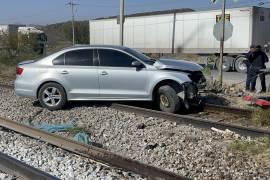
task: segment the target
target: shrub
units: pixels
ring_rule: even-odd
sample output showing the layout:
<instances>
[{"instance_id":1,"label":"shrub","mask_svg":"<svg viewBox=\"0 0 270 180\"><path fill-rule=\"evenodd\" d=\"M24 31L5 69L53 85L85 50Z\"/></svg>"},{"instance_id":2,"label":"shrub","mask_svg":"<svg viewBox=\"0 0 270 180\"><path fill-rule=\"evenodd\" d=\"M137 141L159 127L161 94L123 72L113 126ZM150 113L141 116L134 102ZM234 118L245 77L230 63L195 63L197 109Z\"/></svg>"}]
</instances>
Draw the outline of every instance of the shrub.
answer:
<instances>
[{"instance_id":1,"label":"shrub","mask_svg":"<svg viewBox=\"0 0 270 180\"><path fill-rule=\"evenodd\" d=\"M252 116L252 121L255 126L261 127L266 126L270 126L270 110L258 109L257 109L253 111Z\"/></svg>"},{"instance_id":2,"label":"shrub","mask_svg":"<svg viewBox=\"0 0 270 180\"><path fill-rule=\"evenodd\" d=\"M261 154L265 154L269 159L270 157L270 137L264 137L266 138L262 138L252 141L243 141L237 140L232 143L228 145L228 150L235 152L240 152L255 155Z\"/></svg>"}]
</instances>

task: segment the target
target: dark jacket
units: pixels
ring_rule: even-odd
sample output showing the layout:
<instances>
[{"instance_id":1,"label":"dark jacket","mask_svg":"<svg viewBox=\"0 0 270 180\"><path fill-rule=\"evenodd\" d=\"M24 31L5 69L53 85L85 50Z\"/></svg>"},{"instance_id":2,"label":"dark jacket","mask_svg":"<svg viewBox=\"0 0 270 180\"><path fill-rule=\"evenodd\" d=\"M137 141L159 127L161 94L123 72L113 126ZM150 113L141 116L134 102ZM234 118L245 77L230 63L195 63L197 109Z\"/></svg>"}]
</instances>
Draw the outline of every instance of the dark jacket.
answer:
<instances>
[{"instance_id":1,"label":"dark jacket","mask_svg":"<svg viewBox=\"0 0 270 180\"><path fill-rule=\"evenodd\" d=\"M246 60L244 60L244 62L246 65L248 69L249 69L253 60L253 52L249 51L246 55L246 57L245 55Z\"/></svg>"},{"instance_id":2,"label":"dark jacket","mask_svg":"<svg viewBox=\"0 0 270 180\"><path fill-rule=\"evenodd\" d=\"M255 70L258 70L266 68L265 62L266 64L269 60L267 56L264 52L260 50L256 50L256 51L252 53L250 60L251 66L249 67Z\"/></svg>"}]
</instances>

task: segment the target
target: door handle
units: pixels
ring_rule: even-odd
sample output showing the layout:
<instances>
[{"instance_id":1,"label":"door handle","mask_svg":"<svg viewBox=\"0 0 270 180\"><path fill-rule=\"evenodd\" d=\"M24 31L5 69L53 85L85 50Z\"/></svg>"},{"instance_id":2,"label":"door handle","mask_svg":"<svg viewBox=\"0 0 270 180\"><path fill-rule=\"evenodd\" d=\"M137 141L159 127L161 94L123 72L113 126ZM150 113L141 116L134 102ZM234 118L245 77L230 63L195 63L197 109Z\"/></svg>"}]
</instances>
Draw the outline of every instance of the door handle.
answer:
<instances>
[{"instance_id":1,"label":"door handle","mask_svg":"<svg viewBox=\"0 0 270 180\"><path fill-rule=\"evenodd\" d=\"M107 75L109 74L105 71L103 71L102 70L101 75Z\"/></svg>"},{"instance_id":2,"label":"door handle","mask_svg":"<svg viewBox=\"0 0 270 180\"><path fill-rule=\"evenodd\" d=\"M65 70L64 70L60 73L63 74L69 74L69 72Z\"/></svg>"}]
</instances>

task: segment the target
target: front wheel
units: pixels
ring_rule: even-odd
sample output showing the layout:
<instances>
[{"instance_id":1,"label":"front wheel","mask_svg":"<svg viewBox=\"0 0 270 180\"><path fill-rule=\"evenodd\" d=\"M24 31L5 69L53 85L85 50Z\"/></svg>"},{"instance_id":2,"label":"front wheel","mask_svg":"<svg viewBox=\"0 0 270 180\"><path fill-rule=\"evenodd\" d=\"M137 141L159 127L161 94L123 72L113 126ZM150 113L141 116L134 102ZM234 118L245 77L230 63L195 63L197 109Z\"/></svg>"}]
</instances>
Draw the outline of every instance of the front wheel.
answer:
<instances>
[{"instance_id":1,"label":"front wheel","mask_svg":"<svg viewBox=\"0 0 270 180\"><path fill-rule=\"evenodd\" d=\"M176 93L175 89L168 85L166 85L161 87L160 87L158 91L156 99L157 101L157 103L160 109L165 112L174 113L178 111L180 111L179 110L181 103L180 99L177 95L177 91Z\"/></svg>"},{"instance_id":2,"label":"front wheel","mask_svg":"<svg viewBox=\"0 0 270 180\"><path fill-rule=\"evenodd\" d=\"M38 98L41 105L46 108L52 111L55 110L59 110L63 108L67 102L66 94L64 88L60 85L56 83L47 83L41 87L38 94Z\"/></svg>"}]
</instances>

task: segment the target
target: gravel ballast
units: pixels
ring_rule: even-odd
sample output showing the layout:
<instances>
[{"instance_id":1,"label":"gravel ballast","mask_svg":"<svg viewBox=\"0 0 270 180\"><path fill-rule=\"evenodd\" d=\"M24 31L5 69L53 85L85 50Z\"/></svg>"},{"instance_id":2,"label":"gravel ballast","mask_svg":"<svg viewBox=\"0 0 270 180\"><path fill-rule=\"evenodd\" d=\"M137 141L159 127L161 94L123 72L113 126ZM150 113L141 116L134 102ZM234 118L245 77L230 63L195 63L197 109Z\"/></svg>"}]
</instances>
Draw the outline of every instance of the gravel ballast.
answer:
<instances>
[{"instance_id":1,"label":"gravel ballast","mask_svg":"<svg viewBox=\"0 0 270 180\"><path fill-rule=\"evenodd\" d=\"M133 173L123 171L118 169L112 168L88 159L68 152L50 145L44 143L21 135L13 132L7 131L2 129L0 132L0 151L29 165L37 168L41 170L57 177L61 179L141 179L140 176ZM13 176L11 176L4 173L0 173L0 179L8 179Z\"/></svg>"},{"instance_id":2,"label":"gravel ballast","mask_svg":"<svg viewBox=\"0 0 270 180\"><path fill-rule=\"evenodd\" d=\"M118 111L104 105L87 103L73 103L65 110L51 112L38 106L33 106L36 104L33 99L29 99L17 97L12 90L0 89L0 116L21 122L37 124L46 123L58 124L65 123L74 123L78 126L84 128L90 133L92 140L103 145L104 148L115 153L149 164L192 178L199 179L207 179L211 178L218 179L247 179L252 178L267 179L270 175L270 167L265 164L246 154L234 153L228 151L226 146L233 141L224 139L221 135L215 132L178 124L161 119L150 117L145 117L135 114Z\"/></svg>"},{"instance_id":3,"label":"gravel ballast","mask_svg":"<svg viewBox=\"0 0 270 180\"><path fill-rule=\"evenodd\" d=\"M5 173L0 171L0 180L20 180L20 178L16 178L15 176L8 174Z\"/></svg>"}]
</instances>

